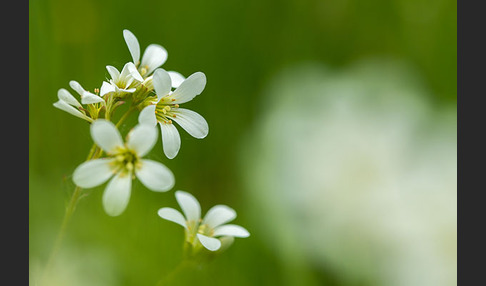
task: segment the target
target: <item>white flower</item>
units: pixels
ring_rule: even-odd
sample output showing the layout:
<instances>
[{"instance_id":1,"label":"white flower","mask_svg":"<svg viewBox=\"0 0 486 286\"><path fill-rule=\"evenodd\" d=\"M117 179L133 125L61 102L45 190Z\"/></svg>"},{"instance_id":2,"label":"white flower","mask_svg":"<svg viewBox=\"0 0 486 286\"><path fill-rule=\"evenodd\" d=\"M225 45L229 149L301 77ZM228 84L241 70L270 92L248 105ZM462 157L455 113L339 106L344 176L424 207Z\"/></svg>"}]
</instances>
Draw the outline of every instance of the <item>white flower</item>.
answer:
<instances>
[{"instance_id":1,"label":"white flower","mask_svg":"<svg viewBox=\"0 0 486 286\"><path fill-rule=\"evenodd\" d=\"M209 129L207 122L202 116L195 112L187 109L179 108L179 104L181 104L189 101L202 92L206 84L206 78L205 74L201 72L197 72L189 76L187 79L183 80L173 92L171 90L173 84L170 75L164 70L160 68L153 73L153 84L157 97L157 101L143 109L140 113L138 119L140 124L149 124L155 126L158 122L161 129L161 133L164 153L170 159L174 158L179 151L181 142L179 133L172 123L172 119L176 122L192 136L199 139L205 138L207 136Z\"/></svg>"},{"instance_id":2,"label":"white flower","mask_svg":"<svg viewBox=\"0 0 486 286\"><path fill-rule=\"evenodd\" d=\"M75 116L91 122L96 118L99 111L106 103L103 98L86 90L76 81L73 80L68 83L81 97L81 103L89 105L85 110L76 98L68 91L66 89L62 88L58 90L58 101L53 104L55 107L65 111ZM90 113L89 117L86 112Z\"/></svg>"},{"instance_id":3,"label":"white flower","mask_svg":"<svg viewBox=\"0 0 486 286\"><path fill-rule=\"evenodd\" d=\"M82 106L74 97L71 93L70 94L66 89L62 88L58 90L58 98L59 100L53 104L55 107L65 111L75 116L88 121L88 122L92 122L93 120L92 118L88 117L84 111L82 110Z\"/></svg>"},{"instance_id":4,"label":"white flower","mask_svg":"<svg viewBox=\"0 0 486 286\"><path fill-rule=\"evenodd\" d=\"M136 176L146 187L153 191L162 192L170 190L173 186L175 182L173 174L166 166L158 162L151 160L141 158L151 150L157 139L157 130L151 126L145 125L138 125L133 128L127 136L127 142L124 143L119 132L113 123L103 119L95 120L91 125L91 135L96 144L106 152L109 157L91 160L83 163L76 168L73 175L73 180L75 184L83 188L91 188L97 186L106 182L109 178L113 177L107 185L103 195L103 205L106 213L112 216L120 215L125 209L128 203L130 196L132 179Z\"/></svg>"},{"instance_id":5,"label":"white flower","mask_svg":"<svg viewBox=\"0 0 486 286\"><path fill-rule=\"evenodd\" d=\"M144 80L138 72L134 64L130 62L125 64L121 72L121 73L114 67L110 65L106 66L107 70L111 77L109 83L104 81L101 88L100 94L102 96L111 92L114 92L120 95L127 93L133 93L137 88L133 87Z\"/></svg>"},{"instance_id":6,"label":"white flower","mask_svg":"<svg viewBox=\"0 0 486 286\"><path fill-rule=\"evenodd\" d=\"M103 105L105 102L103 98L86 90L76 81L73 80L69 82L70 87L78 93L81 97L81 103L84 104L90 104L101 103L102 101Z\"/></svg>"},{"instance_id":7,"label":"white flower","mask_svg":"<svg viewBox=\"0 0 486 286\"><path fill-rule=\"evenodd\" d=\"M365 281L374 286L457 286L457 119L456 106L437 106L427 101L433 97L424 87L417 72L406 63L380 59L365 59L344 69L334 70L328 66L310 65L295 66L281 73L269 82L264 96L273 104L267 108L240 146L244 148L239 155L244 184L254 211L266 219L257 221L267 235L262 236L280 258L297 257L323 271L333 268L338 279L349 283ZM296 108L296 100L306 103L306 108Z\"/></svg>"},{"instance_id":8,"label":"white flower","mask_svg":"<svg viewBox=\"0 0 486 286\"><path fill-rule=\"evenodd\" d=\"M240 226L232 224L224 224L236 218L236 212L231 208L225 205L217 205L213 207L206 213L205 217L201 221L201 210L200 205L196 198L187 192L181 191L175 191L175 197L185 215L183 215L176 209L165 207L158 210L158 215L162 218L177 223L185 228L186 236L186 241L196 247L199 241L205 248L211 251L217 251L221 246L221 240L217 238L226 236L233 237L248 237L250 234L246 229Z\"/></svg>"},{"instance_id":9,"label":"white flower","mask_svg":"<svg viewBox=\"0 0 486 286\"><path fill-rule=\"evenodd\" d=\"M150 44L146 49L143 55L141 63L140 60L140 47L139 43L137 39L133 33L126 29L123 31L123 35L133 60L134 65L137 67L142 77L146 78L148 76L157 68L164 64L167 59L168 55L167 51L161 46L157 44Z\"/></svg>"}]
</instances>

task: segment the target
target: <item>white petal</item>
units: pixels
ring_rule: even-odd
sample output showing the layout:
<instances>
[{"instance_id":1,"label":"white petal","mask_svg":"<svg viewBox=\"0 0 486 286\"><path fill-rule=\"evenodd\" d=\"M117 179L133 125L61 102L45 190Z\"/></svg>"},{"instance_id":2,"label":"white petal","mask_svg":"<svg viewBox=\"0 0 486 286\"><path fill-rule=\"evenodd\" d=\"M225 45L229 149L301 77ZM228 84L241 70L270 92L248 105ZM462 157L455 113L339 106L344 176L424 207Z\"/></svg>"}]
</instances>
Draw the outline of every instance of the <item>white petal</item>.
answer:
<instances>
[{"instance_id":1,"label":"white petal","mask_svg":"<svg viewBox=\"0 0 486 286\"><path fill-rule=\"evenodd\" d=\"M140 67L142 68L146 68L148 70L145 74L145 76L149 75L152 71L161 66L167 60L168 54L166 50L166 49L159 45L155 44L150 44L145 50Z\"/></svg>"},{"instance_id":2,"label":"white petal","mask_svg":"<svg viewBox=\"0 0 486 286\"><path fill-rule=\"evenodd\" d=\"M120 134L118 130L115 125L111 122L104 119L99 119L94 121L91 125L91 135L95 143L101 148L108 153L110 153L114 151L116 147L123 146L123 142Z\"/></svg>"},{"instance_id":3,"label":"white petal","mask_svg":"<svg viewBox=\"0 0 486 286\"><path fill-rule=\"evenodd\" d=\"M127 136L127 141L126 145L137 152L138 156L142 157L148 153L152 149L155 144L157 140L158 131L155 126L151 126L147 124L139 124L130 131Z\"/></svg>"},{"instance_id":4,"label":"white petal","mask_svg":"<svg viewBox=\"0 0 486 286\"><path fill-rule=\"evenodd\" d=\"M102 199L103 205L106 213L111 216L116 216L121 214L126 208L128 204L130 198L132 178L131 179L131 174L125 174L119 173L113 177L106 187Z\"/></svg>"},{"instance_id":5,"label":"white petal","mask_svg":"<svg viewBox=\"0 0 486 286\"><path fill-rule=\"evenodd\" d=\"M173 98L177 100L171 103L178 104L187 102L191 100L198 95L203 91L206 84L206 77L204 73L200 72L196 72L188 77L187 79L183 81L180 85L172 94Z\"/></svg>"},{"instance_id":6,"label":"white petal","mask_svg":"<svg viewBox=\"0 0 486 286\"><path fill-rule=\"evenodd\" d=\"M104 80L100 89L100 96L104 96L104 95L109 93L111 92L115 92L115 90L114 86L109 83L105 81Z\"/></svg>"},{"instance_id":7,"label":"white petal","mask_svg":"<svg viewBox=\"0 0 486 286\"><path fill-rule=\"evenodd\" d=\"M88 122L92 122L93 120L71 105L62 100L59 100L53 104L53 106L69 113L75 116L88 121Z\"/></svg>"},{"instance_id":8,"label":"white petal","mask_svg":"<svg viewBox=\"0 0 486 286\"><path fill-rule=\"evenodd\" d=\"M157 120L155 114L156 105L150 105L146 107L140 112L138 119L138 122L141 124L147 124L151 126L155 126L157 124Z\"/></svg>"},{"instance_id":9,"label":"white petal","mask_svg":"<svg viewBox=\"0 0 486 286\"><path fill-rule=\"evenodd\" d=\"M196 198L192 195L186 192L182 191L176 191L175 194L176 199L182 210L185 216L187 221L199 221L201 212L200 205Z\"/></svg>"},{"instance_id":10,"label":"white petal","mask_svg":"<svg viewBox=\"0 0 486 286\"><path fill-rule=\"evenodd\" d=\"M73 180L76 185L85 188L91 188L102 184L110 178L114 173L113 169L110 167L110 163L114 160L110 158L101 158L103 159L98 159L87 161L78 166L75 170L73 174Z\"/></svg>"},{"instance_id":11,"label":"white petal","mask_svg":"<svg viewBox=\"0 0 486 286\"><path fill-rule=\"evenodd\" d=\"M165 207L158 210L158 215L162 218L176 223L184 227L185 228L187 228L185 219L183 215L178 211L172 208L166 207Z\"/></svg>"},{"instance_id":12,"label":"white petal","mask_svg":"<svg viewBox=\"0 0 486 286\"><path fill-rule=\"evenodd\" d=\"M125 65L123 70L127 70L125 72L125 74L122 70L122 74L123 78L129 77L129 76L135 79L140 82L141 82L144 80L133 63L130 62Z\"/></svg>"},{"instance_id":13,"label":"white petal","mask_svg":"<svg viewBox=\"0 0 486 286\"><path fill-rule=\"evenodd\" d=\"M113 82L118 82L118 81L120 77L120 73L115 67L108 65L107 64L106 68L108 71L110 75Z\"/></svg>"},{"instance_id":14,"label":"white petal","mask_svg":"<svg viewBox=\"0 0 486 286\"><path fill-rule=\"evenodd\" d=\"M136 175L139 180L149 189L153 191L160 192L164 192L169 190L173 187L175 183L175 179L173 174L171 170L166 167L166 166L159 162L147 159L142 159L141 162L142 164L141 168L136 170Z\"/></svg>"},{"instance_id":15,"label":"white petal","mask_svg":"<svg viewBox=\"0 0 486 286\"><path fill-rule=\"evenodd\" d=\"M140 47L139 43L137 39L133 33L126 29L124 30L123 31L123 35L133 60L134 65L138 65L140 57Z\"/></svg>"},{"instance_id":16,"label":"white petal","mask_svg":"<svg viewBox=\"0 0 486 286\"><path fill-rule=\"evenodd\" d=\"M246 237L250 236L249 232L244 228L240 226L231 224L227 224L229 225L224 225L217 227L214 231L214 236L225 236L242 237Z\"/></svg>"},{"instance_id":17,"label":"white petal","mask_svg":"<svg viewBox=\"0 0 486 286\"><path fill-rule=\"evenodd\" d=\"M120 92L132 93L136 91L136 88L131 88L129 89L119 89L119 93Z\"/></svg>"},{"instance_id":18,"label":"white petal","mask_svg":"<svg viewBox=\"0 0 486 286\"><path fill-rule=\"evenodd\" d=\"M142 85L146 88L150 90L151 89L153 90L154 89L153 84L153 75L150 76L144 79L144 82L143 80Z\"/></svg>"},{"instance_id":19,"label":"white petal","mask_svg":"<svg viewBox=\"0 0 486 286\"><path fill-rule=\"evenodd\" d=\"M153 81L152 81L154 88L155 91L159 100L163 97L167 96L170 93L171 89L171 79L169 75L164 69L160 68L155 70L153 77Z\"/></svg>"},{"instance_id":20,"label":"white petal","mask_svg":"<svg viewBox=\"0 0 486 286\"><path fill-rule=\"evenodd\" d=\"M206 248L211 251L215 251L219 249L221 247L221 243L219 239L214 238L206 236L201 234L197 234L197 236L202 245Z\"/></svg>"},{"instance_id":21,"label":"white petal","mask_svg":"<svg viewBox=\"0 0 486 286\"><path fill-rule=\"evenodd\" d=\"M85 92L84 88L76 81L72 80L69 83L70 87L74 90L81 96L83 96L84 91Z\"/></svg>"},{"instance_id":22,"label":"white petal","mask_svg":"<svg viewBox=\"0 0 486 286\"><path fill-rule=\"evenodd\" d=\"M76 107L82 107L81 105L76 99L70 92L63 88L62 88L58 90L58 97L59 99L64 101L67 103Z\"/></svg>"},{"instance_id":23,"label":"white petal","mask_svg":"<svg viewBox=\"0 0 486 286\"><path fill-rule=\"evenodd\" d=\"M120 75L119 82L117 82L117 85L120 87L126 88L130 86L130 85L133 81L134 77L133 78L132 74L136 69L133 63L131 62L129 62L125 64L122 70ZM121 86L120 85L123 81L123 85Z\"/></svg>"},{"instance_id":24,"label":"white petal","mask_svg":"<svg viewBox=\"0 0 486 286\"><path fill-rule=\"evenodd\" d=\"M178 153L181 145L180 136L174 124L164 123L159 123L161 131L162 141L164 153L169 159L173 159Z\"/></svg>"},{"instance_id":25,"label":"white petal","mask_svg":"<svg viewBox=\"0 0 486 286\"><path fill-rule=\"evenodd\" d=\"M201 139L208 135L209 128L208 124L204 118L199 114L193 111L186 109L181 108L173 109L173 113L177 115L172 119L175 121L192 136L196 138Z\"/></svg>"},{"instance_id":26,"label":"white petal","mask_svg":"<svg viewBox=\"0 0 486 286\"><path fill-rule=\"evenodd\" d=\"M215 205L207 212L204 218L202 223L204 224L208 224L210 227L215 228L218 226L228 222L236 218L237 214L236 214L235 210L225 205Z\"/></svg>"},{"instance_id":27,"label":"white petal","mask_svg":"<svg viewBox=\"0 0 486 286\"><path fill-rule=\"evenodd\" d=\"M172 83L172 87L175 88L179 87L182 82L186 79L183 75L175 71L168 71L168 73L171 78Z\"/></svg>"},{"instance_id":28,"label":"white petal","mask_svg":"<svg viewBox=\"0 0 486 286\"><path fill-rule=\"evenodd\" d=\"M137 67L133 66L133 70L131 66L129 70L130 71L130 75L137 81L139 82L143 82L144 80L144 79L136 68Z\"/></svg>"},{"instance_id":29,"label":"white petal","mask_svg":"<svg viewBox=\"0 0 486 286\"><path fill-rule=\"evenodd\" d=\"M104 102L104 99L97 95L89 92L85 91L82 96L81 101L82 104L93 104L95 103Z\"/></svg>"}]
</instances>

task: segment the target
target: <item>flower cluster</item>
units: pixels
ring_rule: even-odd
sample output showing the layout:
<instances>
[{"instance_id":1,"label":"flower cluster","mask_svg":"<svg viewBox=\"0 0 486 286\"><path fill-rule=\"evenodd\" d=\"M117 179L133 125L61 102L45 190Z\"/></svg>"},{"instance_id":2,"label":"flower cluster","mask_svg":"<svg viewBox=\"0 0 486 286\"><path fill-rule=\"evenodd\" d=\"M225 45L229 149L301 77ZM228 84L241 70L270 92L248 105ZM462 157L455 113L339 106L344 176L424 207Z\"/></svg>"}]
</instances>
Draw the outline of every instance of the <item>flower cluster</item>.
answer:
<instances>
[{"instance_id":1,"label":"flower cluster","mask_svg":"<svg viewBox=\"0 0 486 286\"><path fill-rule=\"evenodd\" d=\"M90 124L90 133L94 143L88 159L77 167L73 174L73 180L78 188L92 188L107 183L102 198L104 210L109 216L118 216L124 212L130 199L132 182L136 177L147 189L157 192L167 192L175 186L175 177L171 170L159 162L144 158L152 149L158 140L158 125L160 129L163 152L168 159L174 159L180 150L181 141L179 133L174 123L176 123L194 138L202 139L208 135L209 127L205 119L199 114L189 109L181 108L181 105L192 100L204 90L206 83L206 75L201 72L196 72L186 77L175 71L167 71L160 67L166 62L168 54L165 48L157 44L150 44L145 50L140 61L140 45L134 34L128 30L124 30L123 35L132 59L124 65L121 71L110 65L105 66L111 79L103 81L101 87L89 91L76 81L70 81L69 86L79 95L80 101L67 89L61 88L58 92L58 101L52 104L57 108L86 121ZM217 205L210 209L204 218L200 218L201 209L198 200L188 193L176 190L175 196L185 216L175 209L164 207L158 211L158 216L182 225L186 232L186 240L196 251L202 247L212 251L220 250L222 238L249 237L249 232L243 227L226 223L236 218L236 212L228 206ZM138 124L129 131L124 141L118 127L133 111L138 111ZM129 107L116 123L112 120L118 107L125 104Z\"/></svg>"}]
</instances>

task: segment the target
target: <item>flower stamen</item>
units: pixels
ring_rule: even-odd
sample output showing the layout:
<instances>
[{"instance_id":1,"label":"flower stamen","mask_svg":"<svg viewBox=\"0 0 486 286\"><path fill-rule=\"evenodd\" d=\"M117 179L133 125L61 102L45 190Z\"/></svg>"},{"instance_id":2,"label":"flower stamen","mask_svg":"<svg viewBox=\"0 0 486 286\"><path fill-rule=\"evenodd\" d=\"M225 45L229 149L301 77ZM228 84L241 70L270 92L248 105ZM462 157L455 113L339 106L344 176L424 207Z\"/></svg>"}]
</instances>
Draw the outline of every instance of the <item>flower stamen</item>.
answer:
<instances>
[{"instance_id":1,"label":"flower stamen","mask_svg":"<svg viewBox=\"0 0 486 286\"><path fill-rule=\"evenodd\" d=\"M204 224L199 226L197 233L211 237L212 237L214 233L214 229L209 226L210 225Z\"/></svg>"},{"instance_id":2,"label":"flower stamen","mask_svg":"<svg viewBox=\"0 0 486 286\"><path fill-rule=\"evenodd\" d=\"M149 65L146 65L140 68L140 73L143 77L147 72L149 67L147 66Z\"/></svg>"},{"instance_id":3,"label":"flower stamen","mask_svg":"<svg viewBox=\"0 0 486 286\"><path fill-rule=\"evenodd\" d=\"M128 174L133 173L134 170L141 167L141 162L136 152L126 147L119 147L112 156L115 159L112 164L114 169L119 169L122 174Z\"/></svg>"}]
</instances>

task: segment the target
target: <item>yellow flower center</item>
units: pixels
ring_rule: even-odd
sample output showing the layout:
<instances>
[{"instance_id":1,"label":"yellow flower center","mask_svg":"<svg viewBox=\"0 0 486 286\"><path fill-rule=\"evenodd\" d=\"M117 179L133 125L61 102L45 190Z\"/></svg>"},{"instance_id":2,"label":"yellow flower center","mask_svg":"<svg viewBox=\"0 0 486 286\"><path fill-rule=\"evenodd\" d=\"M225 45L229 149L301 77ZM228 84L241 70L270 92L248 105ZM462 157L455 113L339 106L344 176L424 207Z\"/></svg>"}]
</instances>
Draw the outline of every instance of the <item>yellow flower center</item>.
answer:
<instances>
[{"instance_id":1,"label":"yellow flower center","mask_svg":"<svg viewBox=\"0 0 486 286\"><path fill-rule=\"evenodd\" d=\"M200 234L207 236L212 237L214 233L214 229L209 226L210 225L204 224L202 225L200 225L197 232Z\"/></svg>"},{"instance_id":2,"label":"yellow flower center","mask_svg":"<svg viewBox=\"0 0 486 286\"><path fill-rule=\"evenodd\" d=\"M179 108L179 104L172 104L172 102L176 100L170 96L169 96L162 98L156 105L155 114L158 122L172 124L172 122L171 118L176 118L176 114L173 111L174 108Z\"/></svg>"},{"instance_id":3,"label":"yellow flower center","mask_svg":"<svg viewBox=\"0 0 486 286\"><path fill-rule=\"evenodd\" d=\"M133 174L135 169L141 168L141 162L139 157L135 151L130 149L126 147L118 147L112 156L115 160L112 162L113 166L112 167L123 175Z\"/></svg>"},{"instance_id":4,"label":"yellow flower center","mask_svg":"<svg viewBox=\"0 0 486 286\"><path fill-rule=\"evenodd\" d=\"M199 221L190 220L192 221L186 221L187 228L185 232L186 236L186 241L191 244L196 246L199 242L199 240L195 238L197 234L201 234L206 236L211 237L214 235L214 229L208 225L206 224L201 224L202 220L202 219L197 220Z\"/></svg>"}]
</instances>

